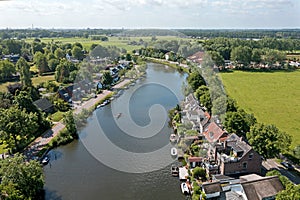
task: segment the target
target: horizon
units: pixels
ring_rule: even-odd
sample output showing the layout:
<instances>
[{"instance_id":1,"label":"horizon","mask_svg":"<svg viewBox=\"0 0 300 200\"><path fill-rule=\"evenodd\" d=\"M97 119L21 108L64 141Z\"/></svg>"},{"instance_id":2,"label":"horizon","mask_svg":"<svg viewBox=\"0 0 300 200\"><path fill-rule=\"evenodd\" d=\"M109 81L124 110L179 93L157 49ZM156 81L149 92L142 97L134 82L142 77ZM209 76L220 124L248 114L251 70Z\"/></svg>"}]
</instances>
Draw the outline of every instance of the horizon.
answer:
<instances>
[{"instance_id":1,"label":"horizon","mask_svg":"<svg viewBox=\"0 0 300 200\"><path fill-rule=\"evenodd\" d=\"M88 28L105 29L178 29L206 29L210 30L215 29L296 29L300 28L300 18L297 14L300 9L300 2L296 0L247 0L243 1L235 0L190 0L185 2L178 0L88 0L73 0L69 1L63 0L46 0L42 1L34 0L0 0L0 29L28 29L33 27L43 29L84 29Z\"/></svg>"}]
</instances>

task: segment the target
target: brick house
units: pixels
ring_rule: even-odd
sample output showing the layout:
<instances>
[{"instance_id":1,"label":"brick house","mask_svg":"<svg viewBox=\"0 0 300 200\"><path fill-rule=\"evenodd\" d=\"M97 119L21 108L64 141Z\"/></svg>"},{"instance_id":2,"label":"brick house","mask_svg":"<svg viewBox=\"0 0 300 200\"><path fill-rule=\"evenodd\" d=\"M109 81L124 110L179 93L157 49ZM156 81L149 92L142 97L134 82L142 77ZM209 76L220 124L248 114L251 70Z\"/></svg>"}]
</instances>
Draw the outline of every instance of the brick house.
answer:
<instances>
[{"instance_id":1,"label":"brick house","mask_svg":"<svg viewBox=\"0 0 300 200\"><path fill-rule=\"evenodd\" d=\"M219 168L219 173L224 175L241 174L245 174L252 173L261 174L261 168L262 160L260 155L255 151L254 151L252 147L235 134L230 134L224 142L213 145L212 143L209 156L215 156L214 161L218 164Z\"/></svg>"}]
</instances>

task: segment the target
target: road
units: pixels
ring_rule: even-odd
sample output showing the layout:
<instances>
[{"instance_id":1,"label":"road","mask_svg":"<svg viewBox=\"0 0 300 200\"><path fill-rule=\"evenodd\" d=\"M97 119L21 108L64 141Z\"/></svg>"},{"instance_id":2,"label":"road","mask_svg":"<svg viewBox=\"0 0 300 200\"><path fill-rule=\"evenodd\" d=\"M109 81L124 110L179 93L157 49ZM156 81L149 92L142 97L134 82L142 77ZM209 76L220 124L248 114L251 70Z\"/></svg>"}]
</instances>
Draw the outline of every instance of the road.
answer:
<instances>
[{"instance_id":1,"label":"road","mask_svg":"<svg viewBox=\"0 0 300 200\"><path fill-rule=\"evenodd\" d=\"M274 159L269 159L265 161L264 160L262 164L265 169L269 171L270 170L278 170L281 174L285 176L295 184L300 184L300 177L295 172L288 170L283 166L282 165L277 163Z\"/></svg>"},{"instance_id":2,"label":"road","mask_svg":"<svg viewBox=\"0 0 300 200\"><path fill-rule=\"evenodd\" d=\"M48 130L41 136L37 138L25 149L23 153L28 157L26 158L34 159L37 154L37 153L43 149L43 147L47 145L54 137L58 135L60 131L62 131L65 127L65 125L61 122L57 122L52 128ZM89 109L95 106L96 103L103 99L108 95L112 93L112 91L106 90L105 90L100 94L98 94L96 98L92 98L81 105L75 107L74 114L78 114L79 113L84 109ZM125 85L131 81L130 79L126 79L121 82L113 87L115 89L123 87Z\"/></svg>"},{"instance_id":3,"label":"road","mask_svg":"<svg viewBox=\"0 0 300 200\"><path fill-rule=\"evenodd\" d=\"M26 157L30 159L34 159L39 151L40 151L56 136L65 128L65 125L61 122L57 122L52 128L48 130L41 136L37 138L25 149L23 153ZM80 113L83 109L89 109L93 107L96 103L103 99L108 95L112 92L111 91L105 90L100 94L98 94L96 98L93 98L85 102L74 110L75 115L76 114Z\"/></svg>"}]
</instances>

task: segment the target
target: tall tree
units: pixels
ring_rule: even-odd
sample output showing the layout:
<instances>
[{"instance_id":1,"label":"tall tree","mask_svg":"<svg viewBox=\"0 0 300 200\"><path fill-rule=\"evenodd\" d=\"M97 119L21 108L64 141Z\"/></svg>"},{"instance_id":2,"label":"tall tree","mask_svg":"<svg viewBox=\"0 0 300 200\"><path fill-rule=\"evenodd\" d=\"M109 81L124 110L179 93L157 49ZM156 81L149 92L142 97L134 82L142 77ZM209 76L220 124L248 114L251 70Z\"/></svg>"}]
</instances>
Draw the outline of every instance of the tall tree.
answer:
<instances>
[{"instance_id":1,"label":"tall tree","mask_svg":"<svg viewBox=\"0 0 300 200\"><path fill-rule=\"evenodd\" d=\"M191 87L192 87L193 91L196 91L200 86L205 85L206 85L205 81L200 73L201 72L198 72L197 70L189 74L188 78L187 79L188 82Z\"/></svg>"},{"instance_id":2,"label":"tall tree","mask_svg":"<svg viewBox=\"0 0 300 200\"><path fill-rule=\"evenodd\" d=\"M25 157L19 154L15 154L11 159L5 159L0 161L0 170L1 182L0 186L1 192L1 199L10 200L26 200L37 199L38 195L43 189L44 183L44 179L43 170L40 164L36 161L25 162Z\"/></svg>"},{"instance_id":3,"label":"tall tree","mask_svg":"<svg viewBox=\"0 0 300 200\"><path fill-rule=\"evenodd\" d=\"M84 58L84 54L81 48L77 46L74 46L72 49L72 56L79 60L82 60Z\"/></svg>"},{"instance_id":4,"label":"tall tree","mask_svg":"<svg viewBox=\"0 0 300 200\"><path fill-rule=\"evenodd\" d=\"M28 114L25 109L21 111L18 107L14 106L7 109L0 109L0 137L2 141L5 141L9 148L14 149L17 151L21 150L20 149L20 144L24 145L28 138L32 136L37 130L38 129L38 125L37 121L38 119L36 114L30 113Z\"/></svg>"},{"instance_id":5,"label":"tall tree","mask_svg":"<svg viewBox=\"0 0 300 200\"><path fill-rule=\"evenodd\" d=\"M46 56L42 53L40 52L36 52L34 55L34 61L39 71L39 74L42 75L44 73L49 71L48 63L47 60Z\"/></svg>"},{"instance_id":6,"label":"tall tree","mask_svg":"<svg viewBox=\"0 0 300 200\"><path fill-rule=\"evenodd\" d=\"M250 63L252 55L252 51L250 47L246 46L239 46L234 48L233 48L231 52L231 60L237 63L238 64L242 64L246 66Z\"/></svg>"},{"instance_id":7,"label":"tall tree","mask_svg":"<svg viewBox=\"0 0 300 200\"><path fill-rule=\"evenodd\" d=\"M77 139L78 137L76 126L74 118L73 113L72 111L68 111L64 116L64 120L63 121L66 126L67 131L69 132L72 137Z\"/></svg>"},{"instance_id":8,"label":"tall tree","mask_svg":"<svg viewBox=\"0 0 300 200\"><path fill-rule=\"evenodd\" d=\"M265 158L273 158L279 155L279 153L283 153L289 149L291 142L291 136L281 131L274 125L257 124L253 126L252 126L249 133L247 133L247 138L250 144L257 152Z\"/></svg>"},{"instance_id":9,"label":"tall tree","mask_svg":"<svg viewBox=\"0 0 300 200\"><path fill-rule=\"evenodd\" d=\"M16 72L16 70L13 64L14 63L9 62L11 61L5 60L4 61L0 61L0 79L2 79L2 80L11 77L9 76L13 76L11 75Z\"/></svg>"},{"instance_id":10,"label":"tall tree","mask_svg":"<svg viewBox=\"0 0 300 200\"><path fill-rule=\"evenodd\" d=\"M106 86L110 86L112 84L113 80L113 79L109 71L105 71L103 74L102 79L102 83Z\"/></svg>"},{"instance_id":11,"label":"tall tree","mask_svg":"<svg viewBox=\"0 0 300 200\"><path fill-rule=\"evenodd\" d=\"M58 59L60 59L65 58L65 54L63 50L61 48L57 48L54 52L55 57Z\"/></svg>"},{"instance_id":12,"label":"tall tree","mask_svg":"<svg viewBox=\"0 0 300 200\"><path fill-rule=\"evenodd\" d=\"M30 67L29 65L24 58L20 58L16 64L16 66L20 73L21 85L22 83L23 87L32 87L32 82L31 78Z\"/></svg>"},{"instance_id":13,"label":"tall tree","mask_svg":"<svg viewBox=\"0 0 300 200\"><path fill-rule=\"evenodd\" d=\"M229 133L235 133L240 136L246 136L246 133L250 131L250 127L254 125L256 123L256 119L253 114L249 114L244 111L243 109L239 109L238 111L234 112L227 112L225 116L224 126Z\"/></svg>"}]
</instances>

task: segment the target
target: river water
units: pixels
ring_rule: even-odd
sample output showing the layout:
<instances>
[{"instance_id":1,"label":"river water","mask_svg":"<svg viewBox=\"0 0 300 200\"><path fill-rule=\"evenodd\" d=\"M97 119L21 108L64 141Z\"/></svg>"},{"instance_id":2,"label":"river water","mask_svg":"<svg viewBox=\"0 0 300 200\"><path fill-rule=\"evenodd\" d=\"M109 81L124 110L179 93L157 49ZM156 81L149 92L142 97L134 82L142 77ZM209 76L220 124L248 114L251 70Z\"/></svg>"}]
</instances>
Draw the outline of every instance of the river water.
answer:
<instances>
[{"instance_id":1,"label":"river water","mask_svg":"<svg viewBox=\"0 0 300 200\"><path fill-rule=\"evenodd\" d=\"M110 104L102 108L96 110L88 120L86 127L82 128L79 133L81 139L68 145L50 151L51 163L44 167L45 179L46 199L67 199L74 200L78 199L125 200L181 199L185 199L180 190L180 183L178 179L170 175L170 167L174 159L170 154L169 136L172 131L167 125L167 110L172 108L183 99L181 89L185 76L170 68L163 65L148 63L147 74L146 78L138 81L135 85L126 90Z\"/></svg>"}]
</instances>

